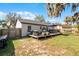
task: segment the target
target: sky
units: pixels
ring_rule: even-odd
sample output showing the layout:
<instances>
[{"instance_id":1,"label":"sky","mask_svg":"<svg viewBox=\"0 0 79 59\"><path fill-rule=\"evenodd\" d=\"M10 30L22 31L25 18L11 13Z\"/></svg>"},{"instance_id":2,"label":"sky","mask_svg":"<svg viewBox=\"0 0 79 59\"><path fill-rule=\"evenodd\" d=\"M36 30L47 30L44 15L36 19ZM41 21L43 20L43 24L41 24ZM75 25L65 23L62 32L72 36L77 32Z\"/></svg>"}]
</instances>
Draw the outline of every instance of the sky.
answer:
<instances>
[{"instance_id":1,"label":"sky","mask_svg":"<svg viewBox=\"0 0 79 59\"><path fill-rule=\"evenodd\" d=\"M52 23L63 23L65 17L68 16L72 16L73 14L71 11L71 7L66 8L65 11L62 12L61 16L54 18L53 16L52 18L48 17L46 8L46 4L44 3L0 3L0 20L5 19L6 14L9 14L7 13L12 12L17 13L17 14L22 16L22 18L27 19L35 20L34 19L35 15L39 14L44 16L46 22L47 21L48 21ZM77 10L78 12L79 10L79 9Z\"/></svg>"}]
</instances>

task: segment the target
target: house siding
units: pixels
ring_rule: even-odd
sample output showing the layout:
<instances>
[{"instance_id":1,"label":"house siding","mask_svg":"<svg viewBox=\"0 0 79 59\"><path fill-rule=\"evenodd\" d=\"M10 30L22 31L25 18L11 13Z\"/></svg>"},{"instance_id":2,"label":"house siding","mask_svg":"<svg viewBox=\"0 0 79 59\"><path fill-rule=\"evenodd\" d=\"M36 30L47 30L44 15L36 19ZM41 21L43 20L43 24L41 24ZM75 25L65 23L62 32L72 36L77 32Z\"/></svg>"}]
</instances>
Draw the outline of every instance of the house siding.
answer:
<instances>
[{"instance_id":1,"label":"house siding","mask_svg":"<svg viewBox=\"0 0 79 59\"><path fill-rule=\"evenodd\" d=\"M29 24L23 24L22 22L22 37L27 36L28 32L28 26L31 26L31 31L34 30L42 30L40 29L41 25L37 25Z\"/></svg>"},{"instance_id":2,"label":"house siding","mask_svg":"<svg viewBox=\"0 0 79 59\"><path fill-rule=\"evenodd\" d=\"M27 30L27 26L29 25L23 24L22 25L22 37L25 36L26 36Z\"/></svg>"},{"instance_id":3,"label":"house siding","mask_svg":"<svg viewBox=\"0 0 79 59\"><path fill-rule=\"evenodd\" d=\"M28 30L28 26L31 26L31 31L34 30L38 30L39 31L44 28L53 29L54 27L53 26L49 26L45 24L34 23L32 22L33 23L29 22L31 23L27 22L21 22L24 20L19 21L18 19L16 26L16 28L20 28L21 30L21 35L22 37L27 36L28 32L29 34ZM19 24L20 24L20 25L19 26Z\"/></svg>"},{"instance_id":4,"label":"house siding","mask_svg":"<svg viewBox=\"0 0 79 59\"><path fill-rule=\"evenodd\" d=\"M30 25L32 26L32 30L40 30L40 27L42 26L38 25Z\"/></svg>"}]
</instances>

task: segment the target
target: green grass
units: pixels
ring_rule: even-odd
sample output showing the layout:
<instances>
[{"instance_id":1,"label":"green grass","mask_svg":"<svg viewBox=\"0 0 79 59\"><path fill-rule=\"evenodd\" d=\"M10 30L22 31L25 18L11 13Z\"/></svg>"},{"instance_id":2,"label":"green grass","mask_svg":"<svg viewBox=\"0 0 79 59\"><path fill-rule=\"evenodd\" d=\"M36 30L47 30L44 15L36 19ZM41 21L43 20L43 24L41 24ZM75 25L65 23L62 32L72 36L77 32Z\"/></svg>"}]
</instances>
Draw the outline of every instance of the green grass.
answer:
<instances>
[{"instance_id":1,"label":"green grass","mask_svg":"<svg viewBox=\"0 0 79 59\"><path fill-rule=\"evenodd\" d=\"M8 42L8 46L4 49L0 50L0 55L11 55L24 56L28 56L33 55L31 56L40 55L50 55L65 56L79 56L79 36L73 35L67 35L69 36L61 35L57 35L59 36L55 36L45 39L39 40L31 38L25 38L14 40L9 40Z\"/></svg>"},{"instance_id":2,"label":"green grass","mask_svg":"<svg viewBox=\"0 0 79 59\"><path fill-rule=\"evenodd\" d=\"M79 55L79 36L69 35L67 36L61 35L54 37L53 38L46 41L46 43L44 40L44 43L53 47L54 46L58 48L59 49L60 48L68 50L70 52L71 52L72 55ZM69 55L68 53L67 55Z\"/></svg>"},{"instance_id":3,"label":"green grass","mask_svg":"<svg viewBox=\"0 0 79 59\"><path fill-rule=\"evenodd\" d=\"M11 56L15 54L14 50L15 50L14 46L13 41L11 38L9 41L8 39L7 46L6 47L2 49L1 47L0 52L0 56Z\"/></svg>"}]
</instances>

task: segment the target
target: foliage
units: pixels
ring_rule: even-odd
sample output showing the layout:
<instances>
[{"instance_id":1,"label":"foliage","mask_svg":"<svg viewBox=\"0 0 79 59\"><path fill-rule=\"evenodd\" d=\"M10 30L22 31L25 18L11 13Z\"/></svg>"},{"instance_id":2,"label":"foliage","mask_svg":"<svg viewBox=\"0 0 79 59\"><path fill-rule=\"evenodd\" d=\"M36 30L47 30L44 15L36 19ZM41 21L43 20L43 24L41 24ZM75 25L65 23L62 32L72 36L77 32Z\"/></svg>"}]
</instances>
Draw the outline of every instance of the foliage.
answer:
<instances>
[{"instance_id":1,"label":"foliage","mask_svg":"<svg viewBox=\"0 0 79 59\"><path fill-rule=\"evenodd\" d=\"M75 25L72 27L79 29L79 24Z\"/></svg>"},{"instance_id":2,"label":"foliage","mask_svg":"<svg viewBox=\"0 0 79 59\"><path fill-rule=\"evenodd\" d=\"M68 24L73 25L75 23L76 23L77 18L76 20L75 16L67 16L64 21Z\"/></svg>"},{"instance_id":3,"label":"foliage","mask_svg":"<svg viewBox=\"0 0 79 59\"><path fill-rule=\"evenodd\" d=\"M45 20L43 16L44 15L36 15L35 20L35 21L44 22L45 22Z\"/></svg>"},{"instance_id":4,"label":"foliage","mask_svg":"<svg viewBox=\"0 0 79 59\"><path fill-rule=\"evenodd\" d=\"M68 3L48 3L46 7L47 7L48 15L48 16L52 16L50 17L55 16L57 17L61 15L61 14L65 9L67 7L71 6L71 11L74 11L72 12L76 11L76 8L79 7L79 3L70 3L72 4Z\"/></svg>"},{"instance_id":5,"label":"foliage","mask_svg":"<svg viewBox=\"0 0 79 59\"><path fill-rule=\"evenodd\" d=\"M3 27L5 27L5 22L7 21L3 20L0 20L0 25Z\"/></svg>"},{"instance_id":6,"label":"foliage","mask_svg":"<svg viewBox=\"0 0 79 59\"><path fill-rule=\"evenodd\" d=\"M4 56L9 55L24 56L35 56L39 55L40 56L45 56L43 55L48 56L50 55L55 56L53 55L60 56L77 56L78 55L79 57L79 36L75 36L75 35L70 34L67 36L62 35L56 36L52 36L54 37L46 38L44 41L44 38L40 40L36 40L32 38L23 38L15 40L9 40L8 42L8 46L4 49L0 50L0 55L6 55Z\"/></svg>"},{"instance_id":7,"label":"foliage","mask_svg":"<svg viewBox=\"0 0 79 59\"><path fill-rule=\"evenodd\" d=\"M45 23L50 24L52 23L48 21Z\"/></svg>"},{"instance_id":8,"label":"foliage","mask_svg":"<svg viewBox=\"0 0 79 59\"><path fill-rule=\"evenodd\" d=\"M70 25L72 25L72 27L79 29L79 13L77 12L73 15L75 16L67 17L66 17L64 21L68 24L71 23ZM74 24L75 22L75 26Z\"/></svg>"},{"instance_id":9,"label":"foliage","mask_svg":"<svg viewBox=\"0 0 79 59\"><path fill-rule=\"evenodd\" d=\"M40 39L42 40L35 40L32 38L23 38L23 41L22 39L20 40L15 40L14 42L15 48L16 46L15 52L16 50L15 54L18 55L22 55L20 56L25 55L30 55L28 56L32 55L30 56L37 55L62 55L60 56L65 55L69 55L67 56L72 55L79 55L79 46L78 48L79 44L79 36L69 35L67 36L61 35L53 37L49 38L45 38L48 40Z\"/></svg>"},{"instance_id":10,"label":"foliage","mask_svg":"<svg viewBox=\"0 0 79 59\"><path fill-rule=\"evenodd\" d=\"M75 19L76 24L79 24L79 12L76 12L74 15L74 16L76 20Z\"/></svg>"},{"instance_id":11,"label":"foliage","mask_svg":"<svg viewBox=\"0 0 79 59\"><path fill-rule=\"evenodd\" d=\"M17 19L21 19L22 18L15 13L8 13L5 18L5 24L3 24L7 27L8 31L8 34L7 34L9 38L10 33L9 35L10 31L10 28L15 28L16 27L16 23Z\"/></svg>"},{"instance_id":12,"label":"foliage","mask_svg":"<svg viewBox=\"0 0 79 59\"><path fill-rule=\"evenodd\" d=\"M64 21L68 24L71 24L71 18L70 17L66 17Z\"/></svg>"},{"instance_id":13,"label":"foliage","mask_svg":"<svg viewBox=\"0 0 79 59\"><path fill-rule=\"evenodd\" d=\"M17 17L16 13L10 13L6 15L5 20L6 18L6 23L7 27L15 27L16 23Z\"/></svg>"},{"instance_id":14,"label":"foliage","mask_svg":"<svg viewBox=\"0 0 79 59\"><path fill-rule=\"evenodd\" d=\"M72 28L77 28L77 25L73 25Z\"/></svg>"},{"instance_id":15,"label":"foliage","mask_svg":"<svg viewBox=\"0 0 79 59\"><path fill-rule=\"evenodd\" d=\"M13 45L13 40L11 39L7 41L7 46L5 47L6 48L0 49L0 56L10 56L15 55L14 50L15 52L14 43Z\"/></svg>"}]
</instances>

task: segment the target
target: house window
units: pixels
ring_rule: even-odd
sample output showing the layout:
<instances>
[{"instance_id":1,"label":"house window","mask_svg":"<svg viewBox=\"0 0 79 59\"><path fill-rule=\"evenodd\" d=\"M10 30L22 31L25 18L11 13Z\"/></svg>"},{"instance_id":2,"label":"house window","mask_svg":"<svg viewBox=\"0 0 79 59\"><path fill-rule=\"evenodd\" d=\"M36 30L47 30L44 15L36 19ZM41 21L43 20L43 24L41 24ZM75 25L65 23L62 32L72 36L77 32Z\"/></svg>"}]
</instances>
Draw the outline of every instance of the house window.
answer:
<instances>
[{"instance_id":1,"label":"house window","mask_svg":"<svg viewBox=\"0 0 79 59\"><path fill-rule=\"evenodd\" d=\"M32 31L31 30L31 26L28 26L28 32Z\"/></svg>"}]
</instances>

